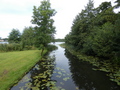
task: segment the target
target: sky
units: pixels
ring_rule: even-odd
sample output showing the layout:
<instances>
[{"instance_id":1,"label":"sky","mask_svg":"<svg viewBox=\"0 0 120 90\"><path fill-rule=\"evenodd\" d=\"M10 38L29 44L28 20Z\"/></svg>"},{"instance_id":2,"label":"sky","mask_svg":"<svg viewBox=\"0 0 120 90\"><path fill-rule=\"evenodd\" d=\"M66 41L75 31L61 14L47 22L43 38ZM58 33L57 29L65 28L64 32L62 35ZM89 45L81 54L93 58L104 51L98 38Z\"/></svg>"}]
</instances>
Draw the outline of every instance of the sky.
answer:
<instances>
[{"instance_id":1,"label":"sky","mask_svg":"<svg viewBox=\"0 0 120 90\"><path fill-rule=\"evenodd\" d=\"M18 29L22 34L23 29L26 27L32 26L31 21L33 14L33 6L40 6L40 2L43 0L0 0L0 37L5 38L7 38L8 37L10 32L11 32L13 28L16 29ZM50 0L51 6L51 7L57 11L56 15L53 18L55 22L54 23L55 28L56 26L56 31L55 38L63 38L69 33L71 29L72 23L76 15L81 12L81 11L87 4L89 0ZM116 0L94 0L94 6L97 7L103 2L106 1L110 1L114 2Z\"/></svg>"}]
</instances>

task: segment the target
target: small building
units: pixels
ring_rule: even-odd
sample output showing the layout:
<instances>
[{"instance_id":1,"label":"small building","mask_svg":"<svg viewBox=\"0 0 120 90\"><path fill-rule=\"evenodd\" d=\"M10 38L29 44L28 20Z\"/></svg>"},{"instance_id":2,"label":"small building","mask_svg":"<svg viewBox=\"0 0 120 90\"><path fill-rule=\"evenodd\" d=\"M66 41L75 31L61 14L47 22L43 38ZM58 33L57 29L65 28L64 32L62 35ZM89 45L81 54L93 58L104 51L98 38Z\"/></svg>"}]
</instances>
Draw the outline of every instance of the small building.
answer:
<instances>
[{"instance_id":1,"label":"small building","mask_svg":"<svg viewBox=\"0 0 120 90\"><path fill-rule=\"evenodd\" d=\"M1 39L0 42L4 42L5 41Z\"/></svg>"}]
</instances>

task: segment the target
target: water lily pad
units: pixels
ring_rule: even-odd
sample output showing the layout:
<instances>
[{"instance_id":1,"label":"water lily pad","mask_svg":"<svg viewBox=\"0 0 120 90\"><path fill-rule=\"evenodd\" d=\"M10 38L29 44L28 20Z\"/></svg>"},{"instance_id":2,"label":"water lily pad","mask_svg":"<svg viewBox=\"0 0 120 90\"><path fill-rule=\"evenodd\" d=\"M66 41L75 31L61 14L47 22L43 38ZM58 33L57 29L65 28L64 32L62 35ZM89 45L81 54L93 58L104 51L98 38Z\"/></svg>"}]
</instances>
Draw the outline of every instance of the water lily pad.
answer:
<instances>
[{"instance_id":1,"label":"water lily pad","mask_svg":"<svg viewBox=\"0 0 120 90\"><path fill-rule=\"evenodd\" d=\"M66 81L71 78L67 77L62 79L65 81Z\"/></svg>"},{"instance_id":2,"label":"water lily pad","mask_svg":"<svg viewBox=\"0 0 120 90\"><path fill-rule=\"evenodd\" d=\"M30 88L31 88L32 83L27 83L26 82L25 87Z\"/></svg>"},{"instance_id":3,"label":"water lily pad","mask_svg":"<svg viewBox=\"0 0 120 90\"><path fill-rule=\"evenodd\" d=\"M53 71L53 73L56 73L56 71Z\"/></svg>"},{"instance_id":4,"label":"water lily pad","mask_svg":"<svg viewBox=\"0 0 120 90\"><path fill-rule=\"evenodd\" d=\"M46 82L48 81L44 79L41 81Z\"/></svg>"},{"instance_id":5,"label":"water lily pad","mask_svg":"<svg viewBox=\"0 0 120 90\"><path fill-rule=\"evenodd\" d=\"M57 70L60 70L60 67L56 67Z\"/></svg>"},{"instance_id":6,"label":"water lily pad","mask_svg":"<svg viewBox=\"0 0 120 90\"><path fill-rule=\"evenodd\" d=\"M24 90L24 87L20 87L19 86L20 90Z\"/></svg>"},{"instance_id":7,"label":"water lily pad","mask_svg":"<svg viewBox=\"0 0 120 90\"><path fill-rule=\"evenodd\" d=\"M41 90L37 87L32 87L32 90Z\"/></svg>"},{"instance_id":8,"label":"water lily pad","mask_svg":"<svg viewBox=\"0 0 120 90\"><path fill-rule=\"evenodd\" d=\"M61 71L60 73L59 71L58 74L62 75Z\"/></svg>"},{"instance_id":9,"label":"water lily pad","mask_svg":"<svg viewBox=\"0 0 120 90\"><path fill-rule=\"evenodd\" d=\"M64 83L62 82L59 83L62 85L64 85Z\"/></svg>"},{"instance_id":10,"label":"water lily pad","mask_svg":"<svg viewBox=\"0 0 120 90\"><path fill-rule=\"evenodd\" d=\"M60 90L64 90L66 89L62 89Z\"/></svg>"},{"instance_id":11,"label":"water lily pad","mask_svg":"<svg viewBox=\"0 0 120 90\"><path fill-rule=\"evenodd\" d=\"M76 90L79 90L78 86L77 88L76 86Z\"/></svg>"},{"instance_id":12,"label":"water lily pad","mask_svg":"<svg viewBox=\"0 0 120 90\"><path fill-rule=\"evenodd\" d=\"M63 70L62 72L66 73L67 72Z\"/></svg>"},{"instance_id":13,"label":"water lily pad","mask_svg":"<svg viewBox=\"0 0 120 90\"><path fill-rule=\"evenodd\" d=\"M60 78L62 76L58 75L56 77Z\"/></svg>"}]
</instances>

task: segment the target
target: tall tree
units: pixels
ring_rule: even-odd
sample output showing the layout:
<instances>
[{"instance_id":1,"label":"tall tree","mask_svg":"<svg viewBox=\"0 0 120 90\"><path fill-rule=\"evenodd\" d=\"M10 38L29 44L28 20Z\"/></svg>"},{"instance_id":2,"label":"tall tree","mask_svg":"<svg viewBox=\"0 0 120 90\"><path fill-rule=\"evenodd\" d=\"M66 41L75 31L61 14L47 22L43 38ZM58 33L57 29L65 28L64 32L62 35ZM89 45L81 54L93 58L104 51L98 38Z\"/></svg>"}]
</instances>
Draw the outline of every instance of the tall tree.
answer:
<instances>
[{"instance_id":1,"label":"tall tree","mask_svg":"<svg viewBox=\"0 0 120 90\"><path fill-rule=\"evenodd\" d=\"M93 17L94 19L94 4L92 0L89 0L88 4L87 5L83 11L82 9L82 12L77 15L73 22L73 24L71 28L71 33L70 31L69 35L66 36L66 42L70 44L74 47L74 49L78 51L78 50L82 51L80 50L83 49L83 45L86 41L85 42L85 38L89 36L90 31L91 33L91 28L92 24L91 26L92 20Z\"/></svg>"},{"instance_id":2,"label":"tall tree","mask_svg":"<svg viewBox=\"0 0 120 90\"><path fill-rule=\"evenodd\" d=\"M8 37L8 42L11 43L19 43L20 41L21 34L18 29L13 29L10 33Z\"/></svg>"},{"instance_id":3,"label":"tall tree","mask_svg":"<svg viewBox=\"0 0 120 90\"><path fill-rule=\"evenodd\" d=\"M55 15L56 13L56 11L55 10L51 8L50 2L48 0L44 0L40 3L42 4L37 8L35 5L33 11L33 16L32 16L33 18L31 22L36 25L35 30L36 41L35 39L36 43L35 41L36 44L35 45L40 49L46 47L48 44L49 43L52 41L55 31L55 27L53 25L54 21L51 17Z\"/></svg>"}]
</instances>

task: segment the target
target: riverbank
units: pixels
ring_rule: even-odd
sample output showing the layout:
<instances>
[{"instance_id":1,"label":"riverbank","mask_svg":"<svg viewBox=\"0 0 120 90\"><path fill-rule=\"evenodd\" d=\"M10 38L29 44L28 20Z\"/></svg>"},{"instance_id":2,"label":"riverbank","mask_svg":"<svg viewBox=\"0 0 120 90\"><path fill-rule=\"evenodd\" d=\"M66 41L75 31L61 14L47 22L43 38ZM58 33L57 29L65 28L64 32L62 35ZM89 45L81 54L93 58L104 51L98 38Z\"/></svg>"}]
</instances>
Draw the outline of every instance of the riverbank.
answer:
<instances>
[{"instance_id":1,"label":"riverbank","mask_svg":"<svg viewBox=\"0 0 120 90\"><path fill-rule=\"evenodd\" d=\"M114 64L108 61L109 60L103 61L105 60L100 60L99 58L91 56L89 56L82 54L79 52L77 52L70 47L70 46L63 44L62 44L59 46L66 48L72 55L76 56L79 60L86 61L93 65L94 66L96 67L92 69L97 70L98 70L102 71L107 72L107 76L109 76L111 81L113 81L117 83L119 86L120 84L120 66L116 64Z\"/></svg>"},{"instance_id":2,"label":"riverbank","mask_svg":"<svg viewBox=\"0 0 120 90\"><path fill-rule=\"evenodd\" d=\"M25 74L26 73L41 59L40 53L42 52L39 50L29 50L27 51L20 51L10 52L0 53L0 90L8 90L11 86L19 81ZM44 54L48 51L46 50L45 49Z\"/></svg>"}]
</instances>

